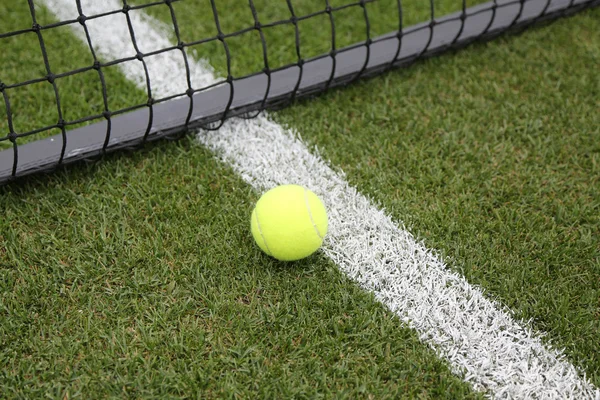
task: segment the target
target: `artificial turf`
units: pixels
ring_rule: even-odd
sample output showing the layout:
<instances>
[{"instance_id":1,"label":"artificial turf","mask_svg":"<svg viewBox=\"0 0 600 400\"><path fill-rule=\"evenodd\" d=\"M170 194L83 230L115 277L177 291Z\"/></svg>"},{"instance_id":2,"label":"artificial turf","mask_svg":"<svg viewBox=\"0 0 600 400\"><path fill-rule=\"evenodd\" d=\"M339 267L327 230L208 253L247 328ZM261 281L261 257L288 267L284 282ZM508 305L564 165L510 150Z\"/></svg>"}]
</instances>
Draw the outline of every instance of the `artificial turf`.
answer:
<instances>
[{"instance_id":1,"label":"artificial turf","mask_svg":"<svg viewBox=\"0 0 600 400\"><path fill-rule=\"evenodd\" d=\"M0 392L6 397L291 397L458 398L478 396L408 330L369 296L350 283L320 254L293 265L278 264L261 253L249 235L249 213L258 195L190 138L177 143L163 143L135 153L111 156L102 164L72 168L0 188L0 377ZM346 174L351 183L382 205L467 277L542 331L596 382L600 385L600 303L599 136L600 82L593 65L600 65L600 43L594 34L600 15L597 9L567 20L435 59L302 102L273 117L295 129ZM101 103L91 76L66 90L76 112L94 112ZM205 35L189 3L175 2L184 35ZM56 109L23 100L25 127L52 119ZM115 99L125 105L145 97L114 70ZM66 44L53 50L58 59L76 59L90 52L64 29ZM275 62L286 63L291 56L285 37L274 36ZM261 54L251 50L236 66L236 74L260 65ZM18 28L29 11L14 8L0 18ZM203 51L221 75L224 71L217 48ZM23 73L17 57L1 76ZM245 20L235 10L223 14L230 24ZM153 16L168 22L167 6ZM323 52L320 39L306 51ZM349 29L348 44L362 34ZM10 45L9 50L27 53L27 47ZM392 18L382 14L382 25L394 23ZM96 100L81 101L83 91ZM309 9L311 2L294 2Z\"/></svg>"}]
</instances>

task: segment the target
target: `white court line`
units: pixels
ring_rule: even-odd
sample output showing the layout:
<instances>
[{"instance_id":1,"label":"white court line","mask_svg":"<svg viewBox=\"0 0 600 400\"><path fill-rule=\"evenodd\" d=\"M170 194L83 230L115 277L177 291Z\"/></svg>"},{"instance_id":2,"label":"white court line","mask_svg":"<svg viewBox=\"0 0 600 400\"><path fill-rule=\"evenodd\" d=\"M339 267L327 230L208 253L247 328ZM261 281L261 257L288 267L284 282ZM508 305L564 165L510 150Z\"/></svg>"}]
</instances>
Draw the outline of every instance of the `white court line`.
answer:
<instances>
[{"instance_id":1,"label":"white court line","mask_svg":"<svg viewBox=\"0 0 600 400\"><path fill-rule=\"evenodd\" d=\"M348 183L342 173L332 170L327 163L303 144L293 130L285 129L264 115L252 120L230 120L218 132L198 132L199 141L217 153L222 160L233 167L247 182L260 191L285 183L296 183L308 187L321 197L328 209L330 219L329 232L322 250L341 270L362 287L372 292L376 298L419 334L421 340L433 347L439 356L448 361L453 371L475 388L494 398L600 399L600 391L588 382L565 358L561 351L544 346L539 336L524 323L515 320L509 311L500 304L486 298L480 289L471 285L461 276L449 270L440 259ZM94 47L106 59L122 58L134 53L123 13L88 23ZM174 51L148 60L154 90L159 97L185 91L185 69L180 52ZM172 29L138 12L131 14L141 51L171 46ZM40 0L61 20L76 18L75 0ZM123 7L119 0L81 0L84 13L90 15ZM203 62L191 63L192 79L195 87L215 81L213 71ZM141 64L136 60L123 68L124 74L141 88L146 88ZM84 38L82 30L78 28L74 30L79 38Z\"/></svg>"}]
</instances>

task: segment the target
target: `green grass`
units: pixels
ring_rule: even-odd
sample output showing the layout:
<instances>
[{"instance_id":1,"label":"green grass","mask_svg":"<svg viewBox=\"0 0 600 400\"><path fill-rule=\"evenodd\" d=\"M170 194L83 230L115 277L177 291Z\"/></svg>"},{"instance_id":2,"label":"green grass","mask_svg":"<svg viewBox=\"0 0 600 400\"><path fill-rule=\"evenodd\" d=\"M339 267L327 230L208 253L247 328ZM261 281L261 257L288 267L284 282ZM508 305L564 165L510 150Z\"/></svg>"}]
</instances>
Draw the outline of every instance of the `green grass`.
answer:
<instances>
[{"instance_id":1,"label":"green grass","mask_svg":"<svg viewBox=\"0 0 600 400\"><path fill-rule=\"evenodd\" d=\"M548 338L586 371L596 384L600 384L600 118L600 79L592 65L600 65L600 41L594 36L600 12L595 9L573 19L560 21L547 28L532 30L520 37L505 38L453 55L434 59L413 68L360 83L346 90L335 91L277 114L277 119L298 129L309 143L319 147L324 157L346 172L350 181L385 207L431 247L440 251L470 282L480 285L527 320L532 319L534 328L549 333Z\"/></svg>"},{"instance_id":2,"label":"green grass","mask_svg":"<svg viewBox=\"0 0 600 400\"><path fill-rule=\"evenodd\" d=\"M477 397L413 333L318 254L293 265L278 264L261 253L249 234L249 214L258 195L190 138L177 143L162 143L136 153L110 156L103 164L77 167L0 188L0 391L5 398L125 397L241 397L454 398ZM600 219L600 115L600 79L592 66L600 64L600 42L595 34L600 9L552 25L438 58L305 101L275 115L276 119L295 128L335 166L345 170L351 183L380 203L475 284L479 284L541 330L600 386ZM45 72L32 59L36 42L20 47L8 40L0 46L24 57L11 58L0 52L12 68L0 70L0 80L22 79L30 66L36 74ZM96 112L95 78L88 75L65 91L73 112ZM208 17L185 2L174 3L185 39L206 34L200 19ZM23 96L24 128L52 119L55 109L24 100L44 95L42 88ZM54 32L67 44L51 50L58 61L78 60L88 51L64 30ZM144 95L112 70L111 86L116 104L126 104ZM0 15L0 27L22 28L29 11L15 7ZM241 7L222 12L225 27L248 19ZM284 34L275 42L274 64L290 57ZM223 73L218 49L197 51ZM252 49L249 59L236 60L240 72L262 62ZM307 43L307 51L322 52L322 39ZM394 23L391 15L381 15L381 33ZM279 18L286 9L274 2L271 18ZM348 30L348 42L360 40L361 30ZM157 17L168 21L167 7L155 7ZM308 10L315 2L299 3ZM326 28L314 34L327 36Z\"/></svg>"},{"instance_id":3,"label":"green grass","mask_svg":"<svg viewBox=\"0 0 600 400\"><path fill-rule=\"evenodd\" d=\"M74 168L43 180L31 179L24 186L2 188L0 238L6 245L0 254L0 391L7 397L98 397L127 395L131 397L235 397L312 398L321 396L357 398L474 397L470 390L409 331L370 297L345 279L336 268L318 255L296 264L279 264L260 252L249 234L249 214L258 195L202 148L188 140L125 156L116 156L98 166Z\"/></svg>"},{"instance_id":4,"label":"green grass","mask_svg":"<svg viewBox=\"0 0 600 400\"><path fill-rule=\"evenodd\" d=\"M47 80L33 84L4 90L10 102L14 130L18 134L56 125L59 119L58 107L53 86ZM47 76L43 55L37 35L33 31L15 36L0 39L0 81L6 85L12 85L42 78ZM93 70L56 79L55 83L60 97L62 116L65 121L70 122L91 116L102 114L104 107L101 82L98 73ZM82 45L73 37L70 27L58 27L42 31L45 46L51 71L56 75L93 65L94 60L88 48ZM109 108L114 111L146 102L146 97L135 89L135 85L124 78L116 66L101 69L106 81ZM0 3L0 33L4 33L31 28L32 22L31 14L26 1ZM0 150L12 147L12 143L8 139L9 129L4 98L0 97ZM41 138L61 134L60 128L52 128L34 135L18 137L17 146ZM38 7L36 15L39 24L47 25L57 21L44 8ZM69 125L71 130L82 124Z\"/></svg>"},{"instance_id":5,"label":"green grass","mask_svg":"<svg viewBox=\"0 0 600 400\"><path fill-rule=\"evenodd\" d=\"M334 9L349 4L355 5L333 11L332 16L335 29L335 45L337 49L367 40L367 18L369 22L369 36L373 38L397 30L400 24L397 0L380 0L365 4L365 10L358 5L358 1L330 0L329 4ZM292 1L295 15L300 18L316 13L322 14L299 21L298 27L301 57L308 58L322 55L332 51L332 25L328 14L321 13L326 9L326 2L322 0ZM188 43L216 37L218 33L209 0L194 1L184 1L172 3L182 42ZM224 39L231 52L231 73L234 78L264 70L263 46L257 29ZM262 29L265 38L268 62L271 69L297 62L294 24L288 23ZM233 0L215 1L222 33L229 34L254 26L254 20L250 7ZM259 22L263 25L290 19L291 15L285 0L253 0ZM227 58L223 44L217 40L189 47L190 51L199 57L208 59L219 75L227 76ZM402 2L403 27L430 20L431 16L429 1L407 0ZM436 17L461 10L462 2L455 0L435 0L434 4ZM163 5L146 8L145 12L170 25L174 24L169 8ZM136 5L154 3L146 0L134 0ZM467 2L469 6L484 2L479 0Z\"/></svg>"},{"instance_id":6,"label":"green grass","mask_svg":"<svg viewBox=\"0 0 600 400\"><path fill-rule=\"evenodd\" d=\"M5 90L10 102L14 129L17 134L24 134L31 131L56 125L59 119L58 107L53 86L48 80L33 84ZM38 37L33 31L0 40L0 82L11 85L46 77L47 73ZM101 81L95 69L60 78L56 82L63 119L68 123L104 112ZM92 66L94 61L88 48L79 44L72 36L71 27L65 26L41 30L51 71L58 74ZM181 1L172 3L182 40L187 43L217 36L217 31L209 0L197 2ZM231 52L231 76L239 77L260 71L265 67L262 44L259 32L255 30L225 40ZM326 13L298 22L302 58L311 58L331 51L331 21ZM270 68L277 68L297 62L294 25L287 24L263 28ZM367 40L367 26L363 8L355 5L332 12L336 33L336 49ZM109 109L113 112L125 108L146 103L147 95L137 90L119 74L118 66L102 68L106 83ZM398 29L399 23L396 0L379 0L364 6L370 25L369 33L372 38ZM255 25L251 10L246 4L241 8L238 1L222 0L216 2L220 26L226 35ZM27 1L16 4L0 4L0 34L30 28L33 22ZM189 54L208 60L220 76L227 76L227 59L223 44L216 41L188 47ZM289 19L291 14L285 1L255 0L254 4L260 23L265 24ZM404 27L427 20L431 17L429 2L406 0L403 4ZM295 14L300 18L325 9L325 1L297 0L293 2ZM0 151L14 146L8 139L9 130L5 103L2 98L0 105ZM136 10L131 13L147 13L169 25L173 24L170 9L165 5L154 5L143 10ZM454 0L435 1L436 16L460 10L462 2ZM62 133L59 128L51 128L37 134L18 137L17 145ZM37 22L44 27L58 21L46 10L39 5L36 9ZM349 4L347 0L329 1L333 8ZM131 1L135 5L154 3L146 0ZM78 127L84 124L70 124L68 130Z\"/></svg>"}]
</instances>

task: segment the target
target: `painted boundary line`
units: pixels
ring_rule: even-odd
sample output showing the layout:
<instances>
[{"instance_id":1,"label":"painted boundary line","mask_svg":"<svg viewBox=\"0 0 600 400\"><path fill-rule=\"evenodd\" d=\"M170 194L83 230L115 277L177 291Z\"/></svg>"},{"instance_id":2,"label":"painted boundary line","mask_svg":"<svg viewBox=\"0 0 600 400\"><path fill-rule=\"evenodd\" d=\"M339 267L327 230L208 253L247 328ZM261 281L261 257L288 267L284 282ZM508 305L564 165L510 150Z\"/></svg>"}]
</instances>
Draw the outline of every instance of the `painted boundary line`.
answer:
<instances>
[{"instance_id":1,"label":"painted boundary line","mask_svg":"<svg viewBox=\"0 0 600 400\"><path fill-rule=\"evenodd\" d=\"M198 141L217 153L222 160L234 168L244 180L260 191L285 183L297 183L309 188L322 198L329 211L330 225L323 251L346 274L375 297L418 333L422 341L434 348L438 355L448 361L453 371L474 387L493 398L549 398L556 399L579 398L600 400L600 391L588 382L566 359L561 351L544 346L539 336L525 324L514 319L511 312L497 302L487 299L479 288L472 286L461 276L449 270L441 260L348 183L342 173L334 171L316 154L309 151L293 130L285 129L264 115L252 120L230 120L217 132L198 132ZM100 56L109 59L122 58L134 53L124 13L88 22L92 42ZM153 90L163 97L182 90L181 85L186 85L184 60L178 50L162 54L154 60L147 59ZM145 52L170 46L170 28L139 12L130 14L140 49ZM61 20L78 17L74 0L40 0ZM123 7L119 0L80 0L84 13L96 14ZM193 85L215 81L213 71L203 62L190 65ZM144 71L139 61L123 66L123 74L145 90ZM83 31L74 30L77 36L84 40Z\"/></svg>"}]
</instances>

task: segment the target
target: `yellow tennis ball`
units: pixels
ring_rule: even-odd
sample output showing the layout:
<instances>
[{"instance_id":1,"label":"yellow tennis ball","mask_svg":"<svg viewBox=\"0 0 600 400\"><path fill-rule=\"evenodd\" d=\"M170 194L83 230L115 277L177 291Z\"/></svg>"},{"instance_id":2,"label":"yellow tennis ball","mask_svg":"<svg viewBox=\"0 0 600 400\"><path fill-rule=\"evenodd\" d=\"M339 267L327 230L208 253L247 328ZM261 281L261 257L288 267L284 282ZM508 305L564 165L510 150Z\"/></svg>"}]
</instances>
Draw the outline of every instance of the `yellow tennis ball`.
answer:
<instances>
[{"instance_id":1,"label":"yellow tennis ball","mask_svg":"<svg viewBox=\"0 0 600 400\"><path fill-rule=\"evenodd\" d=\"M315 252L321 245L328 228L328 222L326 210L320 199L311 191L299 185L283 185L274 188L264 193L257 203L252 213L251 222L251 232L258 246L267 254L281 261L292 261L304 258Z\"/></svg>"}]
</instances>

